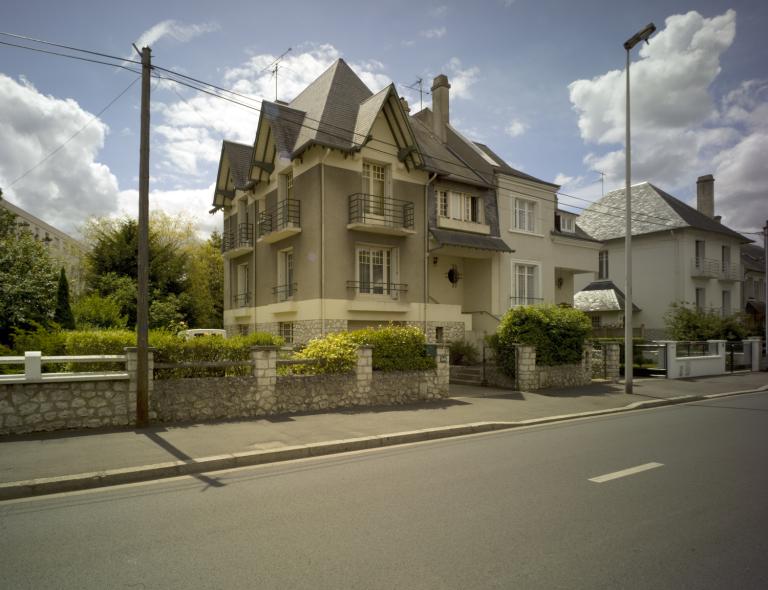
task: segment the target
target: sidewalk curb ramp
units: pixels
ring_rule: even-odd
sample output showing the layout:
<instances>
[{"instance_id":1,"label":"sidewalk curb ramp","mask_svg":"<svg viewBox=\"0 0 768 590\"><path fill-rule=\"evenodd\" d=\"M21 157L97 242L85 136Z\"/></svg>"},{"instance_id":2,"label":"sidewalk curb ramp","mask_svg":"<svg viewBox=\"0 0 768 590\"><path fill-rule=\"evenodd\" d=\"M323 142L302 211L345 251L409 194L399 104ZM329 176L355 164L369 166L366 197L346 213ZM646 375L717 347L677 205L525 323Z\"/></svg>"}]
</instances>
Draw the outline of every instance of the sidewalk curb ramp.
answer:
<instances>
[{"instance_id":1,"label":"sidewalk curb ramp","mask_svg":"<svg viewBox=\"0 0 768 590\"><path fill-rule=\"evenodd\" d=\"M704 395L689 395L670 398L635 402L626 406L595 411L545 417L513 422L481 422L380 435L284 447L279 449L250 451L148 465L13 482L0 483L0 501L119 485L217 471L227 469L289 461L293 460L469 435L539 425L589 417L600 416L756 392L768 390L768 385L754 390Z\"/></svg>"}]
</instances>

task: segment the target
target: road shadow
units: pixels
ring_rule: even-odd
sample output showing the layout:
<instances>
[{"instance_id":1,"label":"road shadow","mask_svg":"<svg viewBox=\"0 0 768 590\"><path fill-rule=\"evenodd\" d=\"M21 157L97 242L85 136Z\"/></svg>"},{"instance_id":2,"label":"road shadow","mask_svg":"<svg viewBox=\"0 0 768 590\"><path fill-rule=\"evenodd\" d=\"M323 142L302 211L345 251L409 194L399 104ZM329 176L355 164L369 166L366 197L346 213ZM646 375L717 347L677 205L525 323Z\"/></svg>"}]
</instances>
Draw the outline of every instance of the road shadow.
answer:
<instances>
[{"instance_id":1,"label":"road shadow","mask_svg":"<svg viewBox=\"0 0 768 590\"><path fill-rule=\"evenodd\" d=\"M147 428L142 431L137 431L137 434L142 434L155 444L160 447L171 455L182 461L192 461L195 459L159 435L159 432L165 431L165 429L160 429L150 432ZM205 484L206 487L202 490L203 492L210 488L216 488L225 487L226 485L218 479L202 474L189 474L194 478Z\"/></svg>"},{"instance_id":2,"label":"road shadow","mask_svg":"<svg viewBox=\"0 0 768 590\"><path fill-rule=\"evenodd\" d=\"M549 397L568 398L591 396L602 396L616 394L624 394L623 385L612 383L595 383L588 385L569 388L556 388L537 390L534 393Z\"/></svg>"}]
</instances>

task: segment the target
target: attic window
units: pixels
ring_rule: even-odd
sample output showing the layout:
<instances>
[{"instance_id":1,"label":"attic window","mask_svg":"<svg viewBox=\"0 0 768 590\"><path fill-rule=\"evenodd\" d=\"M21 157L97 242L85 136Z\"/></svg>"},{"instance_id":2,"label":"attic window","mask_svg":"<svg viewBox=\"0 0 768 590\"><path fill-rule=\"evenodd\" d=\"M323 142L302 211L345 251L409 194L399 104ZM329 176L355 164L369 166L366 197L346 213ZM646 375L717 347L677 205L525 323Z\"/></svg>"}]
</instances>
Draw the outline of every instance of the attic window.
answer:
<instances>
[{"instance_id":1,"label":"attic window","mask_svg":"<svg viewBox=\"0 0 768 590\"><path fill-rule=\"evenodd\" d=\"M575 231L574 218L569 216L560 216L560 228L562 232L570 233L574 233Z\"/></svg>"}]
</instances>

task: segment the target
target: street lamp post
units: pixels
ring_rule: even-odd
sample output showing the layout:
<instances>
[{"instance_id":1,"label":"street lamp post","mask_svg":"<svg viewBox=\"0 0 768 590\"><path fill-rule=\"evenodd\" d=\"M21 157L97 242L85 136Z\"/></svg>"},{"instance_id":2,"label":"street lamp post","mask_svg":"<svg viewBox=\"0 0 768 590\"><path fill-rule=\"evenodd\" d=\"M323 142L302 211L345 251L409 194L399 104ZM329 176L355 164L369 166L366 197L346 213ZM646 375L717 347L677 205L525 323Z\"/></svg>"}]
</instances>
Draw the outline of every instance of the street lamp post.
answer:
<instances>
[{"instance_id":1,"label":"street lamp post","mask_svg":"<svg viewBox=\"0 0 768 590\"><path fill-rule=\"evenodd\" d=\"M634 35L623 44L626 51L626 124L625 156L626 172L625 196L626 202L625 257L625 312L624 316L625 330L625 352L624 356L625 374L625 393L629 394L633 393L633 336L632 323L633 303L632 294L631 221L631 156L630 133L630 52L637 43L648 40L657 28L651 23Z\"/></svg>"}]
</instances>

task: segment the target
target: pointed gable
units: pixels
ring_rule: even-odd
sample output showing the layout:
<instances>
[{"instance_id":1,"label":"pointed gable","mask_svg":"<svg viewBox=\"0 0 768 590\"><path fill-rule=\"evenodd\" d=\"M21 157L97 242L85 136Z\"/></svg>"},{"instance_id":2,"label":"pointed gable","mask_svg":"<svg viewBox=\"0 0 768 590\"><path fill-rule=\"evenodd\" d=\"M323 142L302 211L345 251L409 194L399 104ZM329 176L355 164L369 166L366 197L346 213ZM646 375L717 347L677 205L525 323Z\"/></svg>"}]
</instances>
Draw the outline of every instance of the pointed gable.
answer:
<instances>
[{"instance_id":1,"label":"pointed gable","mask_svg":"<svg viewBox=\"0 0 768 590\"><path fill-rule=\"evenodd\" d=\"M215 187L212 212L222 208L234 197L235 191L245 189L249 179L249 169L252 151L251 146L225 140L223 140Z\"/></svg>"}]
</instances>

